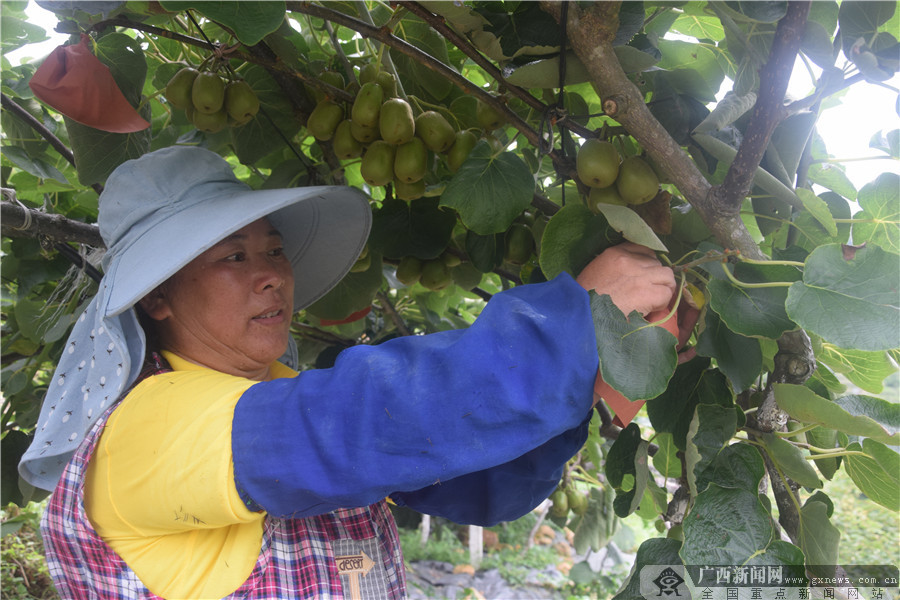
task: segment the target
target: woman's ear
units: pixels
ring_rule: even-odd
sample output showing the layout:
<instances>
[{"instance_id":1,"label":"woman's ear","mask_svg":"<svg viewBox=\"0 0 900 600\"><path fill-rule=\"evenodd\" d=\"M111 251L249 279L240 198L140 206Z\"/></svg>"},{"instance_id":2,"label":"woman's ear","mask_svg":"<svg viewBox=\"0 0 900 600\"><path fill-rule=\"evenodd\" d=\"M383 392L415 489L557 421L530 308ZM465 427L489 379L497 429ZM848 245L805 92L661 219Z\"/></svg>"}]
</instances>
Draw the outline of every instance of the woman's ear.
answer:
<instances>
[{"instance_id":1,"label":"woman's ear","mask_svg":"<svg viewBox=\"0 0 900 600\"><path fill-rule=\"evenodd\" d=\"M156 321L161 321L172 315L162 286L159 286L139 300L139 305L150 318Z\"/></svg>"}]
</instances>

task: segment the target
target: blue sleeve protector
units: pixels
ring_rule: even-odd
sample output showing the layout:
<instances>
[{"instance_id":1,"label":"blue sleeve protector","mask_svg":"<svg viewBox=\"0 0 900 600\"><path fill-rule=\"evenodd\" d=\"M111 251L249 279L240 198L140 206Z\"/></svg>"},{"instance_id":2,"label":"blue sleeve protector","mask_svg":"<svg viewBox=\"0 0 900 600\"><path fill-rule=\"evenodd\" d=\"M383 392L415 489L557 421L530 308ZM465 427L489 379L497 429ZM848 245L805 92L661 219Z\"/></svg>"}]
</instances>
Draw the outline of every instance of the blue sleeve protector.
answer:
<instances>
[{"instance_id":1,"label":"blue sleeve protector","mask_svg":"<svg viewBox=\"0 0 900 600\"><path fill-rule=\"evenodd\" d=\"M565 273L550 282L521 286L495 295L470 328L394 339L376 346L356 346L341 352L333 368L302 372L298 377L257 383L244 393L235 407L232 440L236 486L249 507L281 517L305 517L341 508L365 506L391 495L400 503L461 522L489 524L522 516L553 491L565 462L580 449L586 437L598 359L587 293Z\"/></svg>"}]
</instances>

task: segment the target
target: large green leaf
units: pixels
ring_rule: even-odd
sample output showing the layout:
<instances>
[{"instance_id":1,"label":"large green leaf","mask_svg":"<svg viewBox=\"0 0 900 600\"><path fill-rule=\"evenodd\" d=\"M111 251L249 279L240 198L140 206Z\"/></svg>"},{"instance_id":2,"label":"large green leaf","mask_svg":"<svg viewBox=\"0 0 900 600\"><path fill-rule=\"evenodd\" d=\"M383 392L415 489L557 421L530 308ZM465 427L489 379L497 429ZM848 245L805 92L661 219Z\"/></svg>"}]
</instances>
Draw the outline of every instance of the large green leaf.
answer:
<instances>
[{"instance_id":1,"label":"large green leaf","mask_svg":"<svg viewBox=\"0 0 900 600\"><path fill-rule=\"evenodd\" d=\"M775 383L774 387L775 399L779 406L793 418L804 423L814 423L849 435L864 436L883 443L896 445L900 439L896 426L900 418L900 405L874 398L863 400L858 397L844 402L846 407L821 397L807 387L796 385Z\"/></svg>"},{"instance_id":2,"label":"large green leaf","mask_svg":"<svg viewBox=\"0 0 900 600\"><path fill-rule=\"evenodd\" d=\"M607 383L630 400L644 400L658 396L665 390L677 364L677 338L663 327L652 326L636 311L626 318L607 294L600 296L591 291L590 300L602 376Z\"/></svg>"},{"instance_id":3,"label":"large green leaf","mask_svg":"<svg viewBox=\"0 0 900 600\"><path fill-rule=\"evenodd\" d=\"M610 227L606 219L601 215L596 215L583 205L578 203L570 203L563 207L551 218L542 235L540 247L540 266L548 280L563 272L576 276L594 257L607 248L621 241L621 236Z\"/></svg>"},{"instance_id":4,"label":"large green leaf","mask_svg":"<svg viewBox=\"0 0 900 600\"><path fill-rule=\"evenodd\" d=\"M441 198L441 205L455 209L468 229L483 235L506 231L516 217L530 204L533 197L535 183L531 171L523 160L512 152L502 152L495 155L490 145L482 139L474 148L465 162L447 186Z\"/></svg>"},{"instance_id":5,"label":"large green leaf","mask_svg":"<svg viewBox=\"0 0 900 600\"><path fill-rule=\"evenodd\" d=\"M868 392L875 394L881 393L884 387L884 379L896 371L896 367L889 357L887 352L870 352L843 348L827 343L821 343L815 350L817 360L834 371L842 374L851 382Z\"/></svg>"},{"instance_id":6,"label":"large green leaf","mask_svg":"<svg viewBox=\"0 0 900 600\"><path fill-rule=\"evenodd\" d=\"M623 518L636 510L640 504L650 476L648 461L649 444L641 438L640 430L636 423L632 423L621 432L608 452L605 468L607 480L616 490L616 497L614 503L615 514Z\"/></svg>"},{"instance_id":7,"label":"large green leaf","mask_svg":"<svg viewBox=\"0 0 900 600\"><path fill-rule=\"evenodd\" d=\"M656 432L672 432L675 446L682 450L686 450L686 438L697 404L716 404L730 407L733 403L733 394L724 375L720 371L709 368L711 362L705 358L696 358L677 367L666 391L657 397L648 401L646 405L647 413Z\"/></svg>"},{"instance_id":8,"label":"large green leaf","mask_svg":"<svg viewBox=\"0 0 900 600\"><path fill-rule=\"evenodd\" d=\"M194 9L231 30L240 41L249 47L258 43L267 35L277 30L285 18L286 6L284 0L270 0L263 2L245 0L225 2L191 1L161 0L160 4L167 10L175 12L180 12L190 9Z\"/></svg>"},{"instance_id":9,"label":"large green leaf","mask_svg":"<svg viewBox=\"0 0 900 600\"><path fill-rule=\"evenodd\" d=\"M78 170L78 179L81 184L87 186L103 182L116 167L128 160L140 157L150 150L151 138L150 128L133 133L123 134L106 132L89 127L64 116L64 121L66 126ZM145 104L141 113L145 119L149 119L150 106Z\"/></svg>"},{"instance_id":10,"label":"large green leaf","mask_svg":"<svg viewBox=\"0 0 900 600\"><path fill-rule=\"evenodd\" d=\"M729 329L742 335L753 337L779 338L784 332L796 329L796 325L785 311L785 300L787 296L787 288L782 283L796 281L801 277L800 270L788 266L739 263L733 267L734 277L740 282L755 285L776 284L770 287L749 287L737 284L726 278L721 270L730 266L723 264L718 268L712 266L710 272L715 278L710 281L708 288L710 295L710 306L721 318Z\"/></svg>"},{"instance_id":11,"label":"large green leaf","mask_svg":"<svg viewBox=\"0 0 900 600\"><path fill-rule=\"evenodd\" d=\"M385 200L381 207L374 212L370 246L387 258L398 259L408 256L414 256L421 259L432 259L438 257L447 248L457 217L452 211L439 208L437 198L422 198L410 203L396 199Z\"/></svg>"},{"instance_id":12,"label":"large green leaf","mask_svg":"<svg viewBox=\"0 0 900 600\"><path fill-rule=\"evenodd\" d=\"M684 546L680 552L685 564L732 565L744 565L753 557L764 552L775 539L771 517L756 492L737 488L727 488L711 483L706 490L695 497L695 501L683 524L684 534Z\"/></svg>"},{"instance_id":13,"label":"large green leaf","mask_svg":"<svg viewBox=\"0 0 900 600\"><path fill-rule=\"evenodd\" d=\"M711 49L705 46L678 40L659 40L659 47L662 57L657 66L668 71L664 73L666 81L679 93L684 94L703 102L713 102L725 75L718 63L716 55Z\"/></svg>"},{"instance_id":14,"label":"large green leaf","mask_svg":"<svg viewBox=\"0 0 900 600\"><path fill-rule=\"evenodd\" d=\"M716 312L710 310L705 313L705 325L698 338L696 349L699 355L714 358L718 366L730 381L735 392L739 393L750 388L758 377L762 367L762 352L759 340L732 332L722 321Z\"/></svg>"},{"instance_id":15,"label":"large green leaf","mask_svg":"<svg viewBox=\"0 0 900 600\"><path fill-rule=\"evenodd\" d=\"M900 255L889 253L877 246L854 248L834 244L817 248L807 259L802 281L792 285L787 296L786 309L791 318L804 328L841 347L872 351L887 350L900 346L900 297L897 292L900 287Z\"/></svg>"},{"instance_id":16,"label":"large green leaf","mask_svg":"<svg viewBox=\"0 0 900 600\"><path fill-rule=\"evenodd\" d=\"M872 182L860 189L857 200L862 210L855 215L852 232L855 245L865 242L875 244L892 253L900 253L900 203L900 176L894 173L883 173Z\"/></svg>"},{"instance_id":17,"label":"large green leaf","mask_svg":"<svg viewBox=\"0 0 900 600\"><path fill-rule=\"evenodd\" d=\"M701 404L696 407L694 417L691 422L686 439L685 464L688 484L694 496L701 491L697 486L697 476L710 466L735 433L737 426L734 408L717 405Z\"/></svg>"},{"instance_id":18,"label":"large green leaf","mask_svg":"<svg viewBox=\"0 0 900 600\"><path fill-rule=\"evenodd\" d=\"M733 487L752 492L757 491L760 483L765 474L765 468L763 460L758 450L746 443L736 443L727 446L716 455L712 463L702 471L695 471L696 484L696 490L704 491L712 482L721 487Z\"/></svg>"},{"instance_id":19,"label":"large green leaf","mask_svg":"<svg viewBox=\"0 0 900 600\"><path fill-rule=\"evenodd\" d=\"M841 3L838 17L842 35L841 41L845 55L850 55L850 47L861 37L870 41L877 33L880 26L889 21L896 11L896 2L890 1L845 0Z\"/></svg>"},{"instance_id":20,"label":"large green leaf","mask_svg":"<svg viewBox=\"0 0 900 600\"><path fill-rule=\"evenodd\" d=\"M862 443L854 442L847 446L847 451L863 452L867 456L849 455L845 457L845 467L848 474L860 490L873 501L893 511L900 511L900 455L894 450L871 439L864 439Z\"/></svg>"},{"instance_id":21,"label":"large green leaf","mask_svg":"<svg viewBox=\"0 0 900 600\"><path fill-rule=\"evenodd\" d=\"M838 551L841 534L840 530L832 524L829 518L829 508L826 502L811 499L800 509L800 546L810 566L825 566L838 564ZM813 574L819 576L827 576L826 572L814 572Z\"/></svg>"},{"instance_id":22,"label":"large green leaf","mask_svg":"<svg viewBox=\"0 0 900 600\"><path fill-rule=\"evenodd\" d=\"M804 487L817 489L822 487L822 483L819 479L813 466L806 460L805 455L799 447L780 437L770 433L765 433L759 437L767 454L774 464L782 474Z\"/></svg>"}]
</instances>

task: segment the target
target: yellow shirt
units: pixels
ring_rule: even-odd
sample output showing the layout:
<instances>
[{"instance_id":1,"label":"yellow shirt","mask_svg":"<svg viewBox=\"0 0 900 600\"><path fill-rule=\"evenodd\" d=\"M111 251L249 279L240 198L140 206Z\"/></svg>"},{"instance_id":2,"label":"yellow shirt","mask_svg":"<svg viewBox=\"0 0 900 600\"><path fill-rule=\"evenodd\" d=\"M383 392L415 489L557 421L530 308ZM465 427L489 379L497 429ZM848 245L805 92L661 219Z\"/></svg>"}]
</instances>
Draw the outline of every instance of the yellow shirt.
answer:
<instances>
[{"instance_id":1,"label":"yellow shirt","mask_svg":"<svg viewBox=\"0 0 900 600\"><path fill-rule=\"evenodd\" d=\"M85 475L85 512L99 535L124 559L150 591L169 600L220 598L234 591L250 575L260 551L265 513L251 512L240 499L234 484L231 444L231 430L234 408L241 395L255 381L222 373L190 363L169 352L162 353L174 371L150 377L134 388L110 416ZM297 373L280 363L272 365L272 377L294 377Z\"/></svg>"}]
</instances>

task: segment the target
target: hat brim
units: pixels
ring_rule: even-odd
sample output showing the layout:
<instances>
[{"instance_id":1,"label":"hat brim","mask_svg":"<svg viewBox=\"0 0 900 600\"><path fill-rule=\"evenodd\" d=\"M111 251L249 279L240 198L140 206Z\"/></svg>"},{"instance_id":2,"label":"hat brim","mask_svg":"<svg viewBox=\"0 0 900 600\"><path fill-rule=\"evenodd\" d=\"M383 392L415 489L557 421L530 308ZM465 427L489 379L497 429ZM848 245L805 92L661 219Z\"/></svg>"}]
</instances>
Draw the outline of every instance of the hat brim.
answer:
<instances>
[{"instance_id":1,"label":"hat brim","mask_svg":"<svg viewBox=\"0 0 900 600\"><path fill-rule=\"evenodd\" d=\"M127 251L109 264L101 284L107 288L107 301L102 314L113 316L127 310L196 257L232 233L266 216L282 235L285 252L292 264L295 282L294 310L301 310L325 295L347 274L363 250L370 230L372 217L366 196L354 187L324 186L269 190L236 189L229 184L213 203L198 203L170 216L134 241Z\"/></svg>"}]
</instances>

